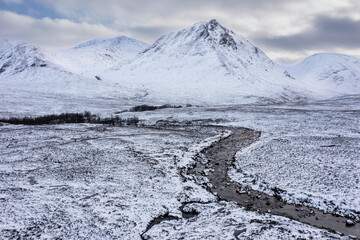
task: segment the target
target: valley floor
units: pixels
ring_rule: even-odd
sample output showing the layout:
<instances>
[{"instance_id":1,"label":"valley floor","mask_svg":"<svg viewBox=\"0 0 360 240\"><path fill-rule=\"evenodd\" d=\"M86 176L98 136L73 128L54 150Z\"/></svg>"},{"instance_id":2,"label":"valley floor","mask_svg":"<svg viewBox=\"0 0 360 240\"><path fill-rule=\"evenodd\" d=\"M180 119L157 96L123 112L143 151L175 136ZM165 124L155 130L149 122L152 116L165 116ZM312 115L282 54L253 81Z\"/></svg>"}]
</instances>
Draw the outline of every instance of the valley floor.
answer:
<instances>
[{"instance_id":1,"label":"valley floor","mask_svg":"<svg viewBox=\"0 0 360 240\"><path fill-rule=\"evenodd\" d=\"M208 147L230 136L231 127L247 127L261 131L261 136L256 143L240 147L234 163L227 166L231 179L239 182L249 190L255 190L279 197L289 203L298 203L352 218L354 222L359 218L359 171L360 112L351 102L346 105L327 102L309 106L268 106L192 107L177 109L164 109L151 112L122 113L120 117L135 116L142 120L143 127L110 127L101 125L79 124L37 126L7 125L0 126L0 215L0 237L6 239L56 238L81 239L239 239L348 239L351 237L324 230L283 217L254 211L221 199L209 189L209 172L197 177L184 170L198 161L206 163L206 156L202 151ZM281 190L280 195L272 190L276 188ZM205 126L211 124L227 127ZM353 228L359 228L358 223Z\"/></svg>"}]
</instances>

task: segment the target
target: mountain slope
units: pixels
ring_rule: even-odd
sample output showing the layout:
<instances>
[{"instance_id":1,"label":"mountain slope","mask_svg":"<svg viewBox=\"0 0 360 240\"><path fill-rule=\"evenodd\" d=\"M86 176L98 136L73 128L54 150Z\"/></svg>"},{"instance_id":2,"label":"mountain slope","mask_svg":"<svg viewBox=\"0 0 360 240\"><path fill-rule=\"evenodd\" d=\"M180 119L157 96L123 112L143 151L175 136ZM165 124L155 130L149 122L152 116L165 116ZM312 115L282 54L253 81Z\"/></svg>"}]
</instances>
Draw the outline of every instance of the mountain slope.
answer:
<instances>
[{"instance_id":1,"label":"mountain slope","mask_svg":"<svg viewBox=\"0 0 360 240\"><path fill-rule=\"evenodd\" d=\"M49 50L52 61L63 68L74 73L89 75L93 75L115 65L133 58L149 46L148 44L142 42L125 36L108 39L102 39L92 40L78 45L73 48L64 50Z\"/></svg>"},{"instance_id":2,"label":"mountain slope","mask_svg":"<svg viewBox=\"0 0 360 240\"><path fill-rule=\"evenodd\" d=\"M42 49L34 45L12 40L0 40L0 115L5 116L10 116L18 114L43 114L57 112L62 112L92 110L98 112L101 108L103 113L110 109L113 114L114 106L118 106L120 100L136 98L138 92L133 92L129 89L125 87L120 87L115 83L102 81L89 72L85 74L78 74L70 71L59 64L65 62L61 60L74 61L70 57L62 59L51 51ZM99 59L98 63L104 68L106 68L105 64ZM86 67L90 69L94 66L90 65ZM95 62L95 58L91 61Z\"/></svg>"},{"instance_id":3,"label":"mountain slope","mask_svg":"<svg viewBox=\"0 0 360 240\"><path fill-rule=\"evenodd\" d=\"M310 98L326 98L339 95L360 93L359 87L360 77L359 59L341 54L318 54L308 58L296 66L282 67L272 61L262 51L247 40L222 26L215 19L208 22L201 22L182 30L164 35L151 46L136 40L125 37L89 41L70 49L44 49L18 41L0 40L0 73L1 91L0 114L6 112L11 113L14 108L23 108L24 112L30 112L37 108L46 112L54 108L58 111L70 111L82 109L98 112L107 109L112 113L114 109L126 105L133 105L141 103L154 104L201 104L212 105L298 101Z\"/></svg>"},{"instance_id":4,"label":"mountain slope","mask_svg":"<svg viewBox=\"0 0 360 240\"><path fill-rule=\"evenodd\" d=\"M104 78L118 82L122 85L130 85L134 88L144 89L148 92L147 99L158 99L163 101L182 102L196 102L212 104L220 104L253 102L265 98L274 101L280 101L299 96L288 90L297 83L285 74L283 69L269 59L261 50L254 46L247 40L222 26L214 19L209 22L201 22L180 31L164 35L151 46L129 63L120 65L103 74Z\"/></svg>"},{"instance_id":5,"label":"mountain slope","mask_svg":"<svg viewBox=\"0 0 360 240\"><path fill-rule=\"evenodd\" d=\"M3 77L4 75L9 76L16 74L31 68L42 67L47 67L48 63L46 62L44 54L42 53L40 49L34 46L18 41L0 40L0 73Z\"/></svg>"},{"instance_id":6,"label":"mountain slope","mask_svg":"<svg viewBox=\"0 0 360 240\"><path fill-rule=\"evenodd\" d=\"M11 75L24 71L33 67L44 67L49 66L73 73L80 74L91 72L91 74L100 72L117 64L131 59L148 47L148 44L142 42L137 40L123 36L118 38L93 40L79 45L69 49L45 49L20 41L4 39L0 41L0 73L6 72ZM87 74L93 77L93 75Z\"/></svg>"},{"instance_id":7,"label":"mountain slope","mask_svg":"<svg viewBox=\"0 0 360 240\"><path fill-rule=\"evenodd\" d=\"M319 94L331 96L349 94L360 94L360 59L355 57L341 54L322 53L313 55L307 58L297 65L291 66L284 66L284 69L287 71L301 83Z\"/></svg>"}]
</instances>

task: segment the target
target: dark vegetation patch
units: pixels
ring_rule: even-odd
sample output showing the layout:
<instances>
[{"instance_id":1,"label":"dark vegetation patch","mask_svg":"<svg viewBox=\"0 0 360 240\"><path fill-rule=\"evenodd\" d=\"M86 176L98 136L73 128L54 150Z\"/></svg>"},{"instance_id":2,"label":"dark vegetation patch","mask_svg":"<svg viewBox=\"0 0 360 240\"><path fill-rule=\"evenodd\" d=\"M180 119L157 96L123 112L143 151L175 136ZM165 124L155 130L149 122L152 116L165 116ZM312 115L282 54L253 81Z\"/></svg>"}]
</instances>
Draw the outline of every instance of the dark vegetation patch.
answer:
<instances>
[{"instance_id":1,"label":"dark vegetation patch","mask_svg":"<svg viewBox=\"0 0 360 240\"><path fill-rule=\"evenodd\" d=\"M80 123L103 124L114 126L137 125L140 120L135 116L131 118L123 119L118 116L106 118L103 118L99 115L92 114L89 112L85 112L83 113L67 113L46 115L37 117L20 117L16 118L14 117L6 119L0 119L0 122L17 125L21 124L24 125L37 125L58 124Z\"/></svg>"},{"instance_id":2,"label":"dark vegetation patch","mask_svg":"<svg viewBox=\"0 0 360 240\"><path fill-rule=\"evenodd\" d=\"M163 105L158 106L144 105L140 105L133 107L128 110L130 112L135 112L152 111L161 109L170 108L182 108L182 106L180 105L175 105L165 104Z\"/></svg>"}]
</instances>

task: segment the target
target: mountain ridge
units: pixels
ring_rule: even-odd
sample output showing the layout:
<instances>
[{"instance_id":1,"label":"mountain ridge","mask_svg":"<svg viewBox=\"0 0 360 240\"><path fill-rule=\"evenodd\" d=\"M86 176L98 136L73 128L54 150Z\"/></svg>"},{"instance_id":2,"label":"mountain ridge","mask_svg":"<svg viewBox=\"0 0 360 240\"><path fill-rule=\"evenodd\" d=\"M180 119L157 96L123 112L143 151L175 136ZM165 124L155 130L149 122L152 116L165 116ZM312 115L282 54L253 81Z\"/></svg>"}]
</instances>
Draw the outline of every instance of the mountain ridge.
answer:
<instances>
[{"instance_id":1,"label":"mountain ridge","mask_svg":"<svg viewBox=\"0 0 360 240\"><path fill-rule=\"evenodd\" d=\"M1 39L0 42L0 74L10 76L16 74L25 70L29 68L40 67L46 67L51 64L46 62L44 53L37 47L33 45L20 41L15 40Z\"/></svg>"},{"instance_id":2,"label":"mountain ridge","mask_svg":"<svg viewBox=\"0 0 360 240\"><path fill-rule=\"evenodd\" d=\"M0 81L4 84L1 93L4 101L19 107L23 105L30 109L29 102L51 109L50 105L45 102L56 100L55 104L62 104L62 109L69 106L81 108L86 105L106 106L108 100L130 105L145 103L150 104L183 104L220 105L256 103L276 103L308 101L349 94L360 94L360 69L359 59L345 55L314 55L296 66L284 67L271 60L262 50L243 37L224 27L214 19L208 22L200 22L176 32L163 35L150 46L140 41L122 36L110 39L97 39L86 42L69 49L59 49L43 48L19 41L0 40ZM77 102L72 99L82 99Z\"/></svg>"},{"instance_id":3,"label":"mountain ridge","mask_svg":"<svg viewBox=\"0 0 360 240\"><path fill-rule=\"evenodd\" d=\"M126 36L117 36L119 37L109 38L105 38L93 39L82 43L74 46L74 47L71 48L81 48L90 46L95 45L108 45L121 44L125 42L140 42L145 45L149 45L147 44L142 42Z\"/></svg>"},{"instance_id":4,"label":"mountain ridge","mask_svg":"<svg viewBox=\"0 0 360 240\"><path fill-rule=\"evenodd\" d=\"M287 71L299 81L318 91L332 95L360 94L360 59L356 57L348 55L335 53L317 53L306 58L301 62L292 66L282 66Z\"/></svg>"}]
</instances>

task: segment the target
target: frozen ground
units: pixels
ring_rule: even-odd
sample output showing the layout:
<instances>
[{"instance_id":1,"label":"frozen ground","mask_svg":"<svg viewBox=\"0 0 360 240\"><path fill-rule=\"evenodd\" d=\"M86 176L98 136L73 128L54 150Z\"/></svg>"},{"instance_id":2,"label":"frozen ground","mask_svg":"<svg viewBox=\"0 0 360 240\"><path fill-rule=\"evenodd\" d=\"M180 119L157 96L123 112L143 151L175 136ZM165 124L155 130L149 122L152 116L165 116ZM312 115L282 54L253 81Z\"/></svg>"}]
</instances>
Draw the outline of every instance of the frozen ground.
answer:
<instances>
[{"instance_id":1,"label":"frozen ground","mask_svg":"<svg viewBox=\"0 0 360 240\"><path fill-rule=\"evenodd\" d=\"M257 190L264 191L271 195L275 194L279 195L288 202L293 202L317 207L317 208L358 219L360 218L360 173L358 170L360 166L359 156L360 152L360 138L352 136L321 136L315 134L311 135L282 135L280 139L273 136L264 136L261 141L245 150L238 153L236 167L231 173L232 178L245 185L249 186ZM275 192L271 190L277 187Z\"/></svg>"},{"instance_id":2,"label":"frozen ground","mask_svg":"<svg viewBox=\"0 0 360 240\"><path fill-rule=\"evenodd\" d=\"M168 212L179 216L180 201L191 200L201 200L208 201L215 198L204 190L191 182L183 182L176 166L185 150L204 138L219 134L213 130L166 131L137 128L106 128L102 126L71 125L67 126L31 127L21 127L4 126L0 128L0 183L0 239L54 238L59 237L67 239L91 238L96 239L138 239L152 218Z\"/></svg>"},{"instance_id":3,"label":"frozen ground","mask_svg":"<svg viewBox=\"0 0 360 240\"><path fill-rule=\"evenodd\" d=\"M140 119L146 119L146 124L214 124L247 127L262 131L262 137L259 142L238 153L236 166L229 172L232 178L253 188L273 194L272 188L276 187L284 191L280 194L282 198L294 203L302 203L328 211L359 219L360 205L360 175L359 171L360 163L360 112L358 102L359 96L355 95L306 105L269 105L265 106L243 105L228 107L197 108L195 107L178 110L168 109L155 113L148 112L139 114Z\"/></svg>"},{"instance_id":4,"label":"frozen ground","mask_svg":"<svg viewBox=\"0 0 360 240\"><path fill-rule=\"evenodd\" d=\"M240 239L262 239L321 238L326 239L330 238L339 239L339 235L334 234L282 218L248 212L231 204L216 201L215 197L191 181L185 180L179 175L179 168L187 164L198 151L229 133L220 129L203 127L194 127L161 129L149 128L110 128L98 125L66 125L30 127L9 125L0 127L0 207L0 239L50 239L54 238L73 239L138 239L152 237L152 239L175 239L183 237L187 239L234 239L234 234ZM196 210L200 215L184 219L180 210L181 203L190 201L201 202L185 206L186 211ZM153 219L168 214L180 220L164 221L145 232L148 225Z\"/></svg>"},{"instance_id":5,"label":"frozen ground","mask_svg":"<svg viewBox=\"0 0 360 240\"><path fill-rule=\"evenodd\" d=\"M348 239L345 237L341 237L323 230L315 230L313 227L289 220L285 218L268 215L260 215L254 212L249 212L239 208L234 203L219 202L221 203L204 204L192 204L187 206L192 210L196 210L200 213L196 219L182 219L175 221L165 221L151 229L146 235L150 239L220 239L246 239L250 240L289 239Z\"/></svg>"}]
</instances>

